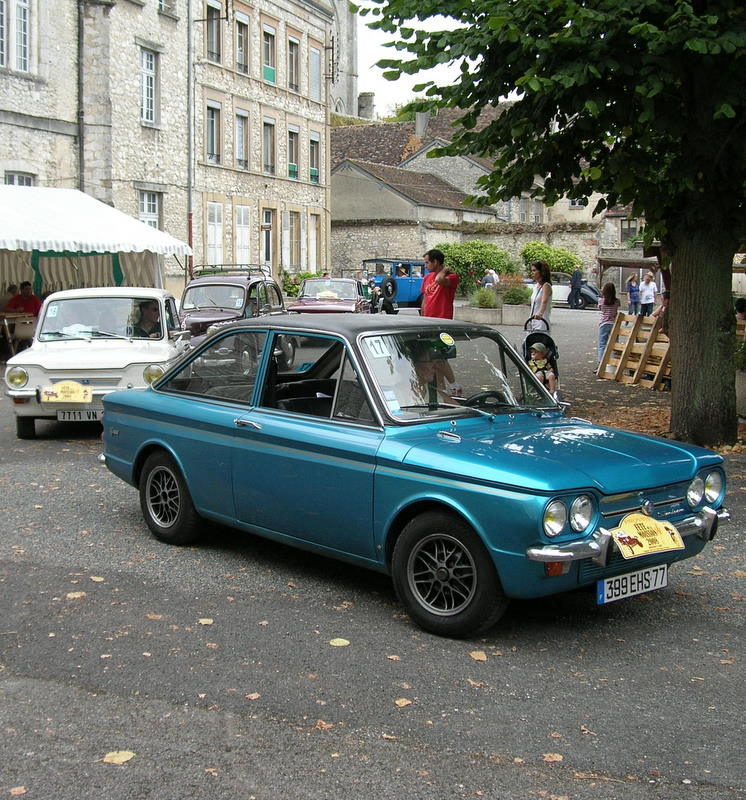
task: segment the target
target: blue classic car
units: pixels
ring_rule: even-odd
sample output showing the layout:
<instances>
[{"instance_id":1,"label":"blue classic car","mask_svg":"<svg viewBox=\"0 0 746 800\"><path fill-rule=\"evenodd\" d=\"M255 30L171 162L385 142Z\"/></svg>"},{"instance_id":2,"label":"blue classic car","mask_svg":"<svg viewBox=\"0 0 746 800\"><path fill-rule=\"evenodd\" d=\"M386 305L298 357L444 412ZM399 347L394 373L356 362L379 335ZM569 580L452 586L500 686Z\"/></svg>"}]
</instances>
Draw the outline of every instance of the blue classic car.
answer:
<instances>
[{"instance_id":1,"label":"blue classic car","mask_svg":"<svg viewBox=\"0 0 746 800\"><path fill-rule=\"evenodd\" d=\"M105 463L114 474L138 488L142 513L152 533L163 542L184 545L209 534L210 520L391 574L399 598L416 624L436 634L460 637L480 633L498 621L510 598L535 598L584 587L595 587L599 604L667 586L669 565L699 553L729 515L722 505L727 488L720 455L676 442L600 427L569 417L535 378L515 349L494 329L449 320L361 315L302 315L244 320L226 324L146 390L113 392L104 398ZM276 356L288 336L298 343L292 368L282 368Z\"/></svg>"},{"instance_id":2,"label":"blue classic car","mask_svg":"<svg viewBox=\"0 0 746 800\"><path fill-rule=\"evenodd\" d=\"M384 258L363 259L362 270L380 291L384 299L391 302L396 302L397 307L420 307L422 303L422 284L425 272L423 260Z\"/></svg>"}]
</instances>

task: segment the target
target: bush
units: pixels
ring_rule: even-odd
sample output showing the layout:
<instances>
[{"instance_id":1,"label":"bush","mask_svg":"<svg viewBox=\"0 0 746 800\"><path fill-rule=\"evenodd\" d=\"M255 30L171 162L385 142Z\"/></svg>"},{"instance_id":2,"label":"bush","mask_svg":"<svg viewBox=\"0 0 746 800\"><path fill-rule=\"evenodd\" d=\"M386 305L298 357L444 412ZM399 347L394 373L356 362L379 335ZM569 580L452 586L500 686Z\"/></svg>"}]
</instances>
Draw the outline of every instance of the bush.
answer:
<instances>
[{"instance_id":1,"label":"bush","mask_svg":"<svg viewBox=\"0 0 746 800\"><path fill-rule=\"evenodd\" d=\"M474 307L485 308L497 308L497 295L494 289L486 287L480 287L470 295L469 304Z\"/></svg>"},{"instance_id":2,"label":"bush","mask_svg":"<svg viewBox=\"0 0 746 800\"><path fill-rule=\"evenodd\" d=\"M507 305L517 305L526 304L529 302L531 295L531 287L524 285L516 285L507 287L503 294L503 302Z\"/></svg>"},{"instance_id":3,"label":"bush","mask_svg":"<svg viewBox=\"0 0 746 800\"><path fill-rule=\"evenodd\" d=\"M526 267L538 260L544 260L549 266L551 271L570 273L576 268L582 265L580 258L569 251L562 248L554 248L541 241L532 241L525 244L520 253L521 259Z\"/></svg>"},{"instance_id":4,"label":"bush","mask_svg":"<svg viewBox=\"0 0 746 800\"><path fill-rule=\"evenodd\" d=\"M500 276L516 272L517 268L507 251L502 250L490 243L478 240L459 243L444 243L435 246L445 254L445 264L459 276L459 287L458 291L461 296L470 295L472 289L481 281L487 269L494 269Z\"/></svg>"},{"instance_id":5,"label":"bush","mask_svg":"<svg viewBox=\"0 0 746 800\"><path fill-rule=\"evenodd\" d=\"M289 297L296 297L299 292L301 283L307 278L321 277L316 273L310 272L290 273L283 270L281 279L282 283L282 289L285 295Z\"/></svg>"}]
</instances>

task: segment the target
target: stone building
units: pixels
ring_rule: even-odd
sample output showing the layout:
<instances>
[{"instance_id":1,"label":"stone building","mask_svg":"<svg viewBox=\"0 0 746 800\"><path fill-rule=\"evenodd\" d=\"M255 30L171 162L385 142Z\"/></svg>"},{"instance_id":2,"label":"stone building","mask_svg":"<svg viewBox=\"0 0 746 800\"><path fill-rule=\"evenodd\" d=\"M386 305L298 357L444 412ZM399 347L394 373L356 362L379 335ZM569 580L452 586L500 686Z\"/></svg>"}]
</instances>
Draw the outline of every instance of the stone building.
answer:
<instances>
[{"instance_id":1,"label":"stone building","mask_svg":"<svg viewBox=\"0 0 746 800\"><path fill-rule=\"evenodd\" d=\"M329 268L330 198L327 115L331 76L329 58L335 11L331 0L102 0L46 0L1 0L5 12L0 31L0 170L6 183L75 187L193 245L196 263L248 263L268 265L273 271ZM183 281L185 264L173 263L168 269Z\"/></svg>"}]
</instances>

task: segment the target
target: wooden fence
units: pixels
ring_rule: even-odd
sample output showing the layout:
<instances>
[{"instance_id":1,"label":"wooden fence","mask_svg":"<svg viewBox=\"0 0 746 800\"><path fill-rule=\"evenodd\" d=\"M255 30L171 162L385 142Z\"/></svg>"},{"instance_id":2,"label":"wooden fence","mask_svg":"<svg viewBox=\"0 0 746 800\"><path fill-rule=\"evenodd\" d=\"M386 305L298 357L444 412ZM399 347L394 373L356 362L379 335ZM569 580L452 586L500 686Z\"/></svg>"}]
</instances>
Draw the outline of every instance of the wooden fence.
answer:
<instances>
[{"instance_id":1,"label":"wooden fence","mask_svg":"<svg viewBox=\"0 0 746 800\"><path fill-rule=\"evenodd\" d=\"M619 312L615 321L604 353L596 373L597 377L612 380L626 384L638 384L647 388L662 390L670 390L671 372L669 346L669 337L661 331L661 321L659 317L631 315ZM738 320L736 324L736 339L740 342L746 341L746 321Z\"/></svg>"}]
</instances>

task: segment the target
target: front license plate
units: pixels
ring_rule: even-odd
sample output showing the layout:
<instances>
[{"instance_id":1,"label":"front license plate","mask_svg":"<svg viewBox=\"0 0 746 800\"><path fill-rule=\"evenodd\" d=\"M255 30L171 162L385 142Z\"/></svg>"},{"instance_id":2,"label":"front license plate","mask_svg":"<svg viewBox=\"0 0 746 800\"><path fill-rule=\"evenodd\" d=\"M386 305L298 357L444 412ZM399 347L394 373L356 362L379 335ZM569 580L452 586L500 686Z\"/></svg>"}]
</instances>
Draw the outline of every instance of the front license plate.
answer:
<instances>
[{"instance_id":1,"label":"front license plate","mask_svg":"<svg viewBox=\"0 0 746 800\"><path fill-rule=\"evenodd\" d=\"M98 409L78 409L74 410L57 410L57 421L100 421L102 418L102 410Z\"/></svg>"},{"instance_id":2,"label":"front license plate","mask_svg":"<svg viewBox=\"0 0 746 800\"><path fill-rule=\"evenodd\" d=\"M647 592L666 587L668 583L668 564L663 564L597 581L597 604L604 604Z\"/></svg>"},{"instance_id":3,"label":"front license plate","mask_svg":"<svg viewBox=\"0 0 746 800\"><path fill-rule=\"evenodd\" d=\"M627 515L621 522L618 528L613 528L610 532L623 558L630 559L649 554L684 549L685 545L675 526L667 521L657 520L644 514L635 512Z\"/></svg>"}]
</instances>

